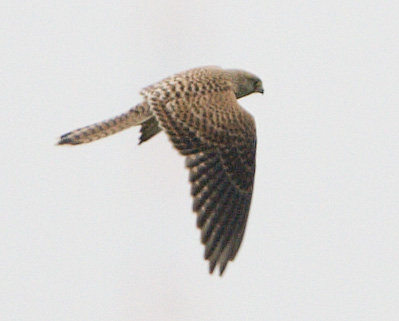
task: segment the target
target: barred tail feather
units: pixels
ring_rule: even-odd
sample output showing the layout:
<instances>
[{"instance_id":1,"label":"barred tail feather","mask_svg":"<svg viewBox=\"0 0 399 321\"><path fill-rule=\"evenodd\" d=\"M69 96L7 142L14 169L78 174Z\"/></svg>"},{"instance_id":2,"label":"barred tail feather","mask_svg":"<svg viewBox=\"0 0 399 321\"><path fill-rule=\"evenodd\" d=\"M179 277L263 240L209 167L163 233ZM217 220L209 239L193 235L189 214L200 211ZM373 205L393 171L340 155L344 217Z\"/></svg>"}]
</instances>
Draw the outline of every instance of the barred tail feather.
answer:
<instances>
[{"instance_id":1,"label":"barred tail feather","mask_svg":"<svg viewBox=\"0 0 399 321\"><path fill-rule=\"evenodd\" d=\"M62 145L67 144L74 145L91 142L111 135L119 132L132 126L138 125L150 118L153 115L147 103L141 103L131 109L127 112L109 120L100 122L74 130L61 136L58 145Z\"/></svg>"}]
</instances>

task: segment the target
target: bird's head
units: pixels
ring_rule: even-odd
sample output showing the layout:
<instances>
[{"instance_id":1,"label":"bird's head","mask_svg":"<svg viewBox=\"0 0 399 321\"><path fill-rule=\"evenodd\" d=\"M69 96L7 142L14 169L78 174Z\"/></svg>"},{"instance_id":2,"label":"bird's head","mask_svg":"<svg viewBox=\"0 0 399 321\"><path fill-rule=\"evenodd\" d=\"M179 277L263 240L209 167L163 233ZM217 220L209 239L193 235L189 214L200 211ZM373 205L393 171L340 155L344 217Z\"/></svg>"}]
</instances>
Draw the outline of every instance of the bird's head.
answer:
<instances>
[{"instance_id":1,"label":"bird's head","mask_svg":"<svg viewBox=\"0 0 399 321\"><path fill-rule=\"evenodd\" d=\"M230 75L233 85L233 89L235 93L237 99L248 95L255 92L264 93L263 84L259 77L253 74L243 70L229 69L225 71Z\"/></svg>"}]
</instances>

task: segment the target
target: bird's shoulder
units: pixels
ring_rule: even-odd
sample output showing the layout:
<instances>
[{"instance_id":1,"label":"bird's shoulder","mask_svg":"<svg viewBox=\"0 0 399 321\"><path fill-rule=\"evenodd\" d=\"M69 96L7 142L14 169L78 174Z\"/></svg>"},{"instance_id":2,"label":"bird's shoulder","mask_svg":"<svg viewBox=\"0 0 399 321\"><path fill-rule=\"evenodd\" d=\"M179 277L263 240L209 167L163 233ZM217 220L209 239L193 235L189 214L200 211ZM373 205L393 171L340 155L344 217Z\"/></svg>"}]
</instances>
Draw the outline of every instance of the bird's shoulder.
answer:
<instances>
[{"instance_id":1,"label":"bird's shoulder","mask_svg":"<svg viewBox=\"0 0 399 321\"><path fill-rule=\"evenodd\" d=\"M191 69L175 74L142 89L140 93L146 99L152 100L161 99L165 100L197 97L202 95L203 96L215 92L221 92L232 91L232 82L227 72L220 67L214 66L205 66Z\"/></svg>"}]
</instances>

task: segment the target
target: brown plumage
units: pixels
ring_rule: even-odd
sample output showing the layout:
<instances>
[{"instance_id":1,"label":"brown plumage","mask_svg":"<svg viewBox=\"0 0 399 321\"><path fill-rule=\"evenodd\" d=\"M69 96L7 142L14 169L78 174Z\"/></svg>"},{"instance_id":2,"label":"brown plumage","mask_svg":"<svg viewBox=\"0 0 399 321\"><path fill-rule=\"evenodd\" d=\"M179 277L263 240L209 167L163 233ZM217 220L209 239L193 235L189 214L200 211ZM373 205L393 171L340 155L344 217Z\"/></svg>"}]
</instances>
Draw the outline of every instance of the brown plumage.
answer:
<instances>
[{"instance_id":1,"label":"brown plumage","mask_svg":"<svg viewBox=\"0 0 399 321\"><path fill-rule=\"evenodd\" d=\"M75 130L62 136L59 143L72 145L94 141L135 125L141 125L140 144L163 130L167 133L174 146L181 154L186 156L186 165L190 171L189 178L192 186L191 193L194 199L193 209L197 214L197 225L202 231L201 240L205 247L205 259L210 260L210 273L218 263L222 274L228 262L234 259L241 244L248 216L252 195L255 170L256 134L254 118L237 103L237 99L255 92L263 92L262 82L256 75L240 70L225 70L218 67L203 67L193 69L174 75L146 88L141 91L144 101L128 112L110 120Z\"/></svg>"}]
</instances>

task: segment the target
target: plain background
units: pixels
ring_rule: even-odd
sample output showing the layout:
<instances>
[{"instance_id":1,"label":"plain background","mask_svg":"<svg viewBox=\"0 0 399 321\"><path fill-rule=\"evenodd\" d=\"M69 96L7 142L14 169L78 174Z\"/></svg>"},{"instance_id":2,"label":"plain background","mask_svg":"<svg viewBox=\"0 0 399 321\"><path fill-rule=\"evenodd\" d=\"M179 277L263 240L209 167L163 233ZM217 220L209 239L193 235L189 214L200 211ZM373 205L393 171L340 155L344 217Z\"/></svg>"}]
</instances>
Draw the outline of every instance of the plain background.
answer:
<instances>
[{"instance_id":1,"label":"plain background","mask_svg":"<svg viewBox=\"0 0 399 321\"><path fill-rule=\"evenodd\" d=\"M0 320L307 320L397 320L399 313L399 90L398 2L392 1L131 1L2 1L0 5L0 39L1 43L0 100L1 165L0 172ZM184 160L171 146L164 133L138 147L138 127L92 144L74 147L55 147L58 136L71 130L124 112L140 100L138 93L141 88L176 72L202 65L217 65L251 71L263 79L265 94L246 97L239 102L256 117L258 136L257 171L254 196L247 230L239 255L228 267L224 276L209 275L192 212Z\"/></svg>"}]
</instances>

